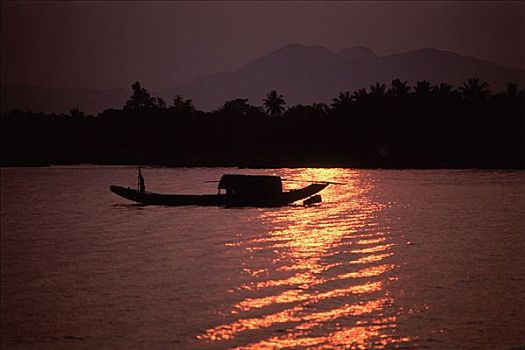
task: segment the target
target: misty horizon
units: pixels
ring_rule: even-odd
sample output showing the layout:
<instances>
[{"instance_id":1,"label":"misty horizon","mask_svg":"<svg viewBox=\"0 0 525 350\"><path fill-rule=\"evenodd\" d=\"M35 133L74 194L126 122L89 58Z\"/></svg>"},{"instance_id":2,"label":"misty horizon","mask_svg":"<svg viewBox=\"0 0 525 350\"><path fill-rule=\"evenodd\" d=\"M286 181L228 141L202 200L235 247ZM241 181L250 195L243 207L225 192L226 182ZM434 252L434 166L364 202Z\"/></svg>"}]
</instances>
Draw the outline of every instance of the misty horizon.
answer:
<instances>
[{"instance_id":1,"label":"misty horizon","mask_svg":"<svg viewBox=\"0 0 525 350\"><path fill-rule=\"evenodd\" d=\"M383 58L393 56L401 55L406 53L422 51L431 51L447 53L466 58L471 58L504 67L522 71L525 73L525 66L521 67L517 67L498 63L490 60L479 57L464 55L448 50L439 49L431 47L420 47L411 49L404 51L398 51L391 53L387 53L382 55L378 54L371 49L363 45L342 48L338 50L332 50L320 44L310 44L293 42L279 47L259 57L254 58L228 70L210 72L188 79L177 84L170 84L158 87L150 87L152 91L160 91L183 85L210 75L226 73L232 73L242 69L249 64L288 48L295 47L300 47L308 49L319 49L324 50L335 56L337 56L350 50L361 49L368 51L378 58ZM39 87L59 90L64 89L90 90L97 91L113 91L130 90L129 85L138 80L145 81L139 78L133 78L125 85L106 88L102 87L71 86L67 85L57 86L39 84L23 83L1 85L3 88L25 86Z\"/></svg>"}]
</instances>

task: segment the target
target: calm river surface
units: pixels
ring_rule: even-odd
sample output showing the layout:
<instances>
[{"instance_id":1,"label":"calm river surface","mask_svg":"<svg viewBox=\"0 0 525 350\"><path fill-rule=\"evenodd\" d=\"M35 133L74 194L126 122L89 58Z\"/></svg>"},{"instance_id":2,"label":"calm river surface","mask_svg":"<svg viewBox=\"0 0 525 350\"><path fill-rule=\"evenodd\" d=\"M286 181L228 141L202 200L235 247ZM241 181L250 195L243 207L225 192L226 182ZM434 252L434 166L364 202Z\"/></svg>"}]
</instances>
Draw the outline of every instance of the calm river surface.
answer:
<instances>
[{"instance_id":1,"label":"calm river surface","mask_svg":"<svg viewBox=\"0 0 525 350\"><path fill-rule=\"evenodd\" d=\"M443 349L524 349L525 341L525 172L314 169L241 170L232 168L143 168L148 191L179 193L216 193L216 183L205 183L227 173L275 174L287 179L337 181L345 185L329 185L322 193L323 203L308 208L300 205L268 209L231 209L200 207L135 206L108 191L110 183L136 187L136 167L94 167L1 168L1 348L104 349L282 349L371 349L396 348ZM287 188L302 186L301 182L285 182Z\"/></svg>"}]
</instances>

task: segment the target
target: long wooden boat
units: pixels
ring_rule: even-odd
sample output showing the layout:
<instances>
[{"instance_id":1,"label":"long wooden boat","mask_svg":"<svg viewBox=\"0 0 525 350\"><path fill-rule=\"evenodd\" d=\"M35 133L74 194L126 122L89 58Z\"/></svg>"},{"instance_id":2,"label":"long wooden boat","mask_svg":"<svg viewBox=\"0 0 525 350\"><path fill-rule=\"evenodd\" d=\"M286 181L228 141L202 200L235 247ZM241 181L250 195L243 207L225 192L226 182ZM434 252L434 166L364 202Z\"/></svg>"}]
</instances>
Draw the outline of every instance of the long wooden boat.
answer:
<instances>
[{"instance_id":1,"label":"long wooden boat","mask_svg":"<svg viewBox=\"0 0 525 350\"><path fill-rule=\"evenodd\" d=\"M124 198L141 204L154 205L187 206L185 205L211 206L240 207L244 206L261 207L274 207L287 205L297 201L311 197L328 186L328 183L314 183L302 188L286 191L282 191L282 185L280 177L276 176L244 175L223 175L218 186L219 194L194 195L174 194L163 194L151 192L141 192L137 190L120 186L110 186L110 190L114 193ZM220 192L225 189L225 193Z\"/></svg>"}]
</instances>

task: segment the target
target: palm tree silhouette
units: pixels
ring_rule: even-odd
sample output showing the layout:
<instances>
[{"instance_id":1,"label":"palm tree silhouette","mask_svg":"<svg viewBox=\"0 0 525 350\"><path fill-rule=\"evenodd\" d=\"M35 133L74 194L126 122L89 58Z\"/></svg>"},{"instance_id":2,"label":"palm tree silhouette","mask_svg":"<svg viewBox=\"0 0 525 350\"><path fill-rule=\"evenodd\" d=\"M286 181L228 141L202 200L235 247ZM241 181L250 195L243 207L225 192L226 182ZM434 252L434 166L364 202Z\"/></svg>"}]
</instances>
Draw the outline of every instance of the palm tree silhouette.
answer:
<instances>
[{"instance_id":1,"label":"palm tree silhouette","mask_svg":"<svg viewBox=\"0 0 525 350\"><path fill-rule=\"evenodd\" d=\"M360 102L365 100L369 97L369 93L367 92L366 88L362 88L357 90L352 93L351 97L353 101Z\"/></svg>"},{"instance_id":2,"label":"palm tree silhouette","mask_svg":"<svg viewBox=\"0 0 525 350\"><path fill-rule=\"evenodd\" d=\"M398 97L406 96L409 94L411 87L409 86L407 81L401 81L400 79L396 79L391 82L391 87L388 91L389 94L393 96Z\"/></svg>"},{"instance_id":3,"label":"palm tree silhouette","mask_svg":"<svg viewBox=\"0 0 525 350\"><path fill-rule=\"evenodd\" d=\"M418 81L416 82L416 86L414 87L415 93L416 95L423 96L428 96L432 93L432 89L431 84L428 80L421 80L423 81Z\"/></svg>"},{"instance_id":4,"label":"palm tree silhouette","mask_svg":"<svg viewBox=\"0 0 525 350\"><path fill-rule=\"evenodd\" d=\"M452 85L445 83L440 83L439 85L435 85L433 88L433 91L440 95L444 96L445 95L451 94L453 90L452 89Z\"/></svg>"},{"instance_id":5,"label":"palm tree silhouette","mask_svg":"<svg viewBox=\"0 0 525 350\"><path fill-rule=\"evenodd\" d=\"M506 84L505 92L504 90L501 94L501 95L506 96L510 96L515 97L519 95L518 85L516 83L510 82Z\"/></svg>"},{"instance_id":6,"label":"palm tree silhouette","mask_svg":"<svg viewBox=\"0 0 525 350\"><path fill-rule=\"evenodd\" d=\"M284 107L283 107L286 103L282 95L278 95L278 93L274 90L273 89L270 93L269 92L264 100L263 98L263 104L265 108L266 113L273 117L281 115L284 110Z\"/></svg>"},{"instance_id":7,"label":"palm tree silhouette","mask_svg":"<svg viewBox=\"0 0 525 350\"><path fill-rule=\"evenodd\" d=\"M312 109L322 114L327 114L329 110L329 108L326 104L322 103L313 103L312 105Z\"/></svg>"},{"instance_id":8,"label":"palm tree silhouette","mask_svg":"<svg viewBox=\"0 0 525 350\"><path fill-rule=\"evenodd\" d=\"M349 107L351 105L353 98L349 91L344 91L346 92L340 92L338 96L338 97L332 99L332 101L331 106L333 110L342 110Z\"/></svg>"},{"instance_id":9,"label":"palm tree silhouette","mask_svg":"<svg viewBox=\"0 0 525 350\"><path fill-rule=\"evenodd\" d=\"M453 89L453 85L446 83L440 83L439 85L435 85L432 89L433 93L439 98L445 99L441 101L450 101L451 98L458 98L460 94L457 90Z\"/></svg>"},{"instance_id":10,"label":"palm tree silhouette","mask_svg":"<svg viewBox=\"0 0 525 350\"><path fill-rule=\"evenodd\" d=\"M370 93L369 95L374 98L381 98L385 97L386 93L386 88L385 84L377 82L375 84L370 86Z\"/></svg>"},{"instance_id":11,"label":"palm tree silhouette","mask_svg":"<svg viewBox=\"0 0 525 350\"><path fill-rule=\"evenodd\" d=\"M482 100L490 96L489 84L485 82L481 82L479 78L469 78L459 89L464 98L471 100Z\"/></svg>"}]
</instances>

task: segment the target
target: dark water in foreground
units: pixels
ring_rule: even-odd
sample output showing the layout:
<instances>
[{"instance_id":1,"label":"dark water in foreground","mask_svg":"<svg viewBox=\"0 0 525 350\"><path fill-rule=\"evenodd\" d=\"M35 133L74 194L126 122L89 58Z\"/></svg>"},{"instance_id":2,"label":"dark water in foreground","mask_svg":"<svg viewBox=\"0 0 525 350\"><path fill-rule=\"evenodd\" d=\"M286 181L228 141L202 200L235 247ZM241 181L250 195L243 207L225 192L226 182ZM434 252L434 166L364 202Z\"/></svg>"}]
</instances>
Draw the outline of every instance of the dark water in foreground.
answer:
<instances>
[{"instance_id":1,"label":"dark water in foreground","mask_svg":"<svg viewBox=\"0 0 525 350\"><path fill-rule=\"evenodd\" d=\"M316 349L414 348L427 349L524 349L525 341L525 172L435 171L381 171L326 169L236 170L232 169L144 169L148 191L180 193L216 193L215 184L202 181L218 179L222 173L273 173L285 178L339 181L346 185L331 185L322 192L324 203L311 207L293 206L271 209L233 209L190 207L142 207L129 204L108 191L109 184L135 185L137 169L122 167L76 167L58 168L1 169L1 348L56 348L254 349L301 348ZM287 187L302 186L297 182L290 182Z\"/></svg>"}]
</instances>

